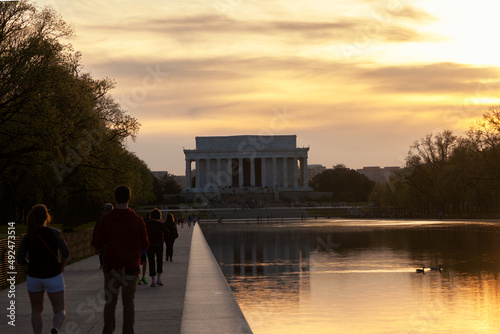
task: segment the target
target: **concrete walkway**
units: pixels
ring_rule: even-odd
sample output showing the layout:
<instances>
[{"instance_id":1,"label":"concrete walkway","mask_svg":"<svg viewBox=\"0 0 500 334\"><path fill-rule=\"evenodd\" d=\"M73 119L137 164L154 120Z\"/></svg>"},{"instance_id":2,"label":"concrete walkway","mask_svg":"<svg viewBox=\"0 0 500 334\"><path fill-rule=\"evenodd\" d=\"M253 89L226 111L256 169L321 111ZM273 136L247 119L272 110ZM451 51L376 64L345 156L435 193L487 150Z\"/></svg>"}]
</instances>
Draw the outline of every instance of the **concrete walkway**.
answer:
<instances>
[{"instance_id":1,"label":"concrete walkway","mask_svg":"<svg viewBox=\"0 0 500 334\"><path fill-rule=\"evenodd\" d=\"M182 322L181 333L226 333L230 334L251 333L249 326L228 285L219 266L214 257L200 229L197 225L193 232L186 293Z\"/></svg>"},{"instance_id":2,"label":"concrete walkway","mask_svg":"<svg viewBox=\"0 0 500 334\"><path fill-rule=\"evenodd\" d=\"M148 285L138 285L135 300L136 311L135 333L252 333L248 325L207 245L199 226L189 228L185 225L178 229L180 235L174 245L173 262L164 262L164 272L161 278L165 286L152 288ZM64 273L66 288L66 307L67 317L61 332L69 334L92 333L101 333L103 325L102 311L104 303L103 288L103 276L96 256L68 265ZM15 286L15 297L6 289L0 292L0 334L16 333L32 333L30 314L30 305L25 282ZM52 308L46 295L43 314L44 324L43 333L49 333L51 326ZM119 300L116 312L116 333L122 333L122 308ZM15 327L8 324L10 320L7 316L10 312L7 308L15 301Z\"/></svg>"}]
</instances>

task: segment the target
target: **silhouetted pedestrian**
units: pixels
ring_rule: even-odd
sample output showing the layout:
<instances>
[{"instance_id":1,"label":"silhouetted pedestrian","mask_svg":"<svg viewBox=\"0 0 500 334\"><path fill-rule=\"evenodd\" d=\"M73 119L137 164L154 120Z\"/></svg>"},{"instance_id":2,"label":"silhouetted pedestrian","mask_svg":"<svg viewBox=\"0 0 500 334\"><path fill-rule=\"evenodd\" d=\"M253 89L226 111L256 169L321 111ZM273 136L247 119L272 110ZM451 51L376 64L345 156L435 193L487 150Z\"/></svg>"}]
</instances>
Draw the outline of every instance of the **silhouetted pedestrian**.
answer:
<instances>
[{"instance_id":1,"label":"silhouetted pedestrian","mask_svg":"<svg viewBox=\"0 0 500 334\"><path fill-rule=\"evenodd\" d=\"M54 314L52 322L53 322L52 334L58 333L66 316L65 307L65 286L62 273L69 257L69 251L66 243L62 237L60 231L46 226L51 220L47 207L43 204L39 204L34 206L28 214L27 219L27 234L22 238L18 253L18 262L22 265L28 265L27 276L27 287L31 305L31 320L34 333L38 334L42 332L43 324L42 314L44 302L44 291L46 291L52 306ZM61 251L61 262L59 262L58 251ZM29 254L29 261L26 260L26 254Z\"/></svg>"},{"instance_id":2,"label":"silhouetted pedestrian","mask_svg":"<svg viewBox=\"0 0 500 334\"><path fill-rule=\"evenodd\" d=\"M104 310L104 327L102 333L107 334L113 333L115 328L115 311L120 288L122 292L123 314L123 333L130 334L134 333L135 312L134 301L140 267L140 256L141 250L145 250L150 246L144 221L137 213L127 206L131 198L131 189L127 186L121 185L116 187L114 193L117 204L115 208L104 215L98 225L95 237L95 246L98 250L105 249L103 265L105 301Z\"/></svg>"},{"instance_id":3,"label":"silhouetted pedestrian","mask_svg":"<svg viewBox=\"0 0 500 334\"><path fill-rule=\"evenodd\" d=\"M150 214L151 219L146 222L148 237L150 241L150 245L147 251L150 276L152 280L151 287L162 286L161 275L163 272L163 260L162 256L163 252L163 243L165 239L169 234L169 232L161 220L161 211L155 208ZM158 278L155 283L156 274Z\"/></svg>"},{"instance_id":4,"label":"silhouetted pedestrian","mask_svg":"<svg viewBox=\"0 0 500 334\"><path fill-rule=\"evenodd\" d=\"M104 212L97 220L94 226L93 235L91 243L91 244L95 249L94 243L95 235L99 222L103 215L113 209L113 204L109 203L106 203L104 207ZM103 263L104 255L105 250L103 249L99 251L96 248L95 250L95 254L98 255L100 264L100 268L102 268Z\"/></svg>"},{"instance_id":5,"label":"silhouetted pedestrian","mask_svg":"<svg viewBox=\"0 0 500 334\"><path fill-rule=\"evenodd\" d=\"M167 214L166 220L165 221L165 225L169 232L168 236L165 238L166 250L166 260L169 261L173 261L172 257L173 255L173 247L175 240L179 235L177 229L175 221L173 214Z\"/></svg>"}]
</instances>

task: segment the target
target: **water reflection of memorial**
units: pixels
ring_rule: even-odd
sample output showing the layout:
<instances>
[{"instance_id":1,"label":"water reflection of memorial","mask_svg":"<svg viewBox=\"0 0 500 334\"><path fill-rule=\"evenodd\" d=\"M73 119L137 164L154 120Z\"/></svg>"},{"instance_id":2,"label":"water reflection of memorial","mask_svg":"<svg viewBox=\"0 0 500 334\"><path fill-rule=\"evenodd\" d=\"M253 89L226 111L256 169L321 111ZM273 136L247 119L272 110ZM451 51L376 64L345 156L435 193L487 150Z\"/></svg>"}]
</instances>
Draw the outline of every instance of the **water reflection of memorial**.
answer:
<instances>
[{"instance_id":1,"label":"water reflection of memorial","mask_svg":"<svg viewBox=\"0 0 500 334\"><path fill-rule=\"evenodd\" d=\"M298 299L299 291L307 290L309 286L308 282L304 281L302 273L309 271L310 244L300 234L288 229L279 230L266 228L261 225L256 226L250 225L241 226L237 225L229 226L224 224L223 226L204 226L203 230L208 243L226 278L231 280L233 291L245 289L246 278L257 279L265 279L267 290L277 294L282 290L288 294L292 292Z\"/></svg>"},{"instance_id":2,"label":"water reflection of memorial","mask_svg":"<svg viewBox=\"0 0 500 334\"><path fill-rule=\"evenodd\" d=\"M272 224L202 224L204 234L246 317L255 333L346 333L404 333L409 328L416 328L426 333L500 333L500 224L489 223L384 221L311 220L302 222L288 222ZM441 264L446 269L442 272L419 274L414 269L424 264L430 266Z\"/></svg>"},{"instance_id":3,"label":"water reflection of memorial","mask_svg":"<svg viewBox=\"0 0 500 334\"><path fill-rule=\"evenodd\" d=\"M384 226L378 226L371 222L364 225L359 223L351 225L347 222L337 224L319 223L307 224L294 223L274 224L209 224L202 226L206 238L214 255L226 277L233 276L257 276L288 273L303 273L311 271L311 256L325 256L341 263L342 259L354 256L361 258L375 253L394 254L407 259L408 266L421 262L427 266L436 266L440 264L455 272L479 273L485 271L500 271L500 265L496 255L500 253L500 226L493 224L441 224L417 225L402 223Z\"/></svg>"}]
</instances>

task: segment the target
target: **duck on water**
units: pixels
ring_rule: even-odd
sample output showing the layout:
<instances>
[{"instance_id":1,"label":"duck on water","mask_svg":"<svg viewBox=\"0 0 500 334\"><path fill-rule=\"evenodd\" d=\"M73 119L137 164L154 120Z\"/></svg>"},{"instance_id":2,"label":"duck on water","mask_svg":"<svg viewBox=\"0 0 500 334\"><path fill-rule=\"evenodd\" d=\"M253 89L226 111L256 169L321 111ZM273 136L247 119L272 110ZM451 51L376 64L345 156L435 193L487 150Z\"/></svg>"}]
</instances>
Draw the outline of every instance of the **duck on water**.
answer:
<instances>
[{"instance_id":1,"label":"duck on water","mask_svg":"<svg viewBox=\"0 0 500 334\"><path fill-rule=\"evenodd\" d=\"M443 271L443 267L440 265L437 267L429 267L428 269L431 271L439 271L439 272ZM424 267L416 269L416 272L419 273L425 273L425 271L426 267Z\"/></svg>"}]
</instances>

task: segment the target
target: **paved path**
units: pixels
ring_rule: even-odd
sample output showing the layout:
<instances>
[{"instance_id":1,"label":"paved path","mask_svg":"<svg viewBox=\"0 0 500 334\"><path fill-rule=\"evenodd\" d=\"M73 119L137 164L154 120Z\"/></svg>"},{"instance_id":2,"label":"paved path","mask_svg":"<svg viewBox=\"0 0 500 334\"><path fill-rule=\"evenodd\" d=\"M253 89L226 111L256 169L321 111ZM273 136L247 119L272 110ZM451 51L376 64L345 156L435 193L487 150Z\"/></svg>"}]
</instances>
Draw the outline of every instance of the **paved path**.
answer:
<instances>
[{"instance_id":1,"label":"paved path","mask_svg":"<svg viewBox=\"0 0 500 334\"><path fill-rule=\"evenodd\" d=\"M207 313L221 308L213 303L227 303L227 294L200 288L204 283L195 277L188 280L189 262L192 255L192 240L196 240L195 253L199 243L203 247L198 234L202 235L202 241L206 243L199 227L189 228L185 225L178 229L180 235L174 245L174 251L173 262L164 262L164 272L161 278L165 286L152 288L148 285L138 285L135 302L136 310L136 318L135 329L136 333L181 333L181 322L186 329L182 333L220 333L224 331L206 330L200 325ZM61 332L66 334L97 333L102 332L103 322L102 311L104 303L103 292L103 277L97 256L74 263L66 267L64 274L66 286L66 304L67 317ZM0 292L0 333L4 334L15 333L32 333L30 314L30 307L25 282L15 286L15 297L9 297L9 288ZM186 320L182 320L186 294L187 289L200 292L200 298L206 299L203 294L212 295L212 303L203 310L197 309L188 316L184 315ZM233 297L231 308L234 314L241 314L229 328L238 328L234 330L230 329L225 333L251 332ZM51 327L52 309L47 297L45 297L43 317L44 321L44 333L48 333ZM114 333L121 333L122 327L122 308L119 300L116 312L116 321L117 327ZM9 305L11 301L15 301L15 327L8 324ZM218 267L211 270L219 271L220 276L210 274L211 279L219 280L222 274ZM196 322L198 326L188 325L191 321ZM191 293L191 304L196 301ZM193 229L198 238L193 239ZM228 285L220 285L227 291ZM188 281L191 281L191 286L187 287ZM226 298L222 301L218 296ZM195 259L194 263L201 263ZM190 272L197 272L192 268Z\"/></svg>"}]
</instances>

